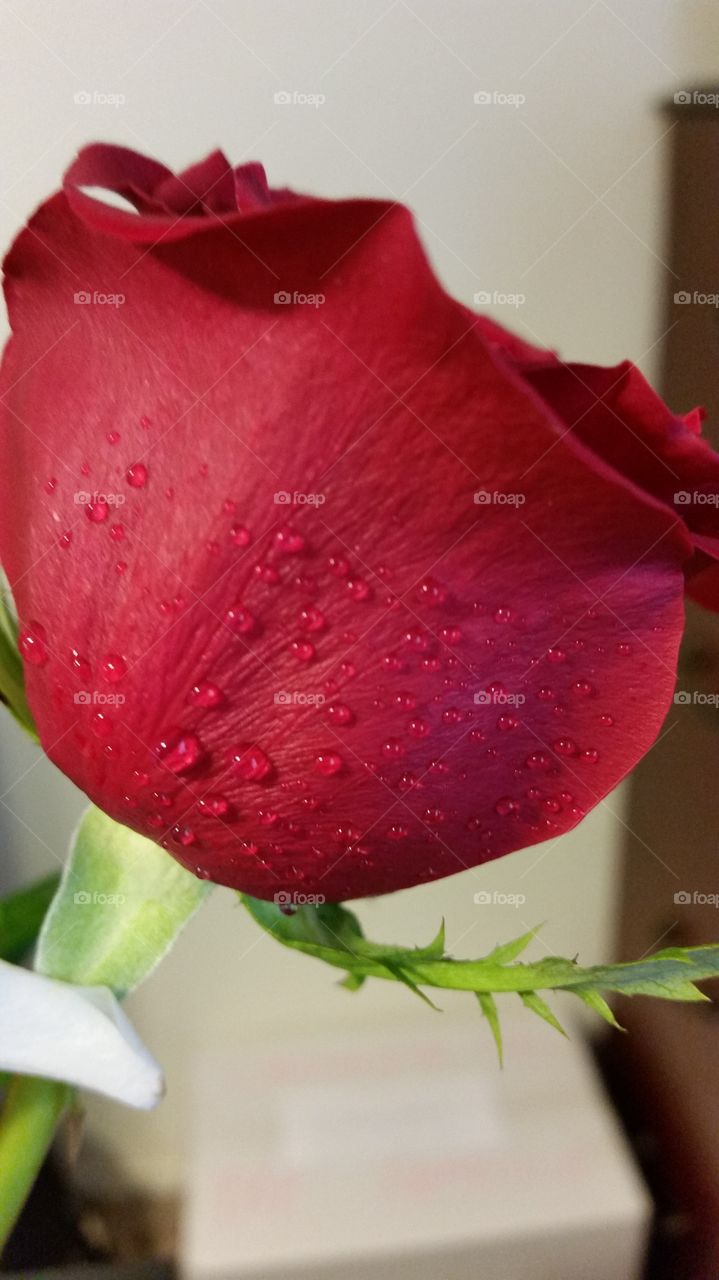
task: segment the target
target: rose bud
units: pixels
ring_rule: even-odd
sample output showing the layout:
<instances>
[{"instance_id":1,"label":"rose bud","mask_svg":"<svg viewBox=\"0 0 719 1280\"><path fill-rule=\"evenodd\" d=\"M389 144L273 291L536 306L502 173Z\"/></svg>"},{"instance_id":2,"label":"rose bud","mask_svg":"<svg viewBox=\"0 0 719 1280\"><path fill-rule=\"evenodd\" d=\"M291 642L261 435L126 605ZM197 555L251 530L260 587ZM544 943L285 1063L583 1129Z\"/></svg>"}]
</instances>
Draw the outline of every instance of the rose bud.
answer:
<instances>
[{"instance_id":1,"label":"rose bud","mask_svg":"<svg viewBox=\"0 0 719 1280\"><path fill-rule=\"evenodd\" d=\"M429 266L405 207L369 200L324 200L270 189L256 163L234 170L219 152L181 175L115 146L86 148L13 245L7 260L7 296L13 332L2 370L0 554L17 603L29 701L46 754L105 812L161 844L196 874L264 898L291 887L335 901L393 890L442 877L568 831L612 789L653 743L672 698L686 585L711 603L719 544L716 503L694 497L719 494L719 463L698 435L698 417L674 417L630 364L611 369L568 364L513 337L446 296ZM105 202L99 187L123 197L125 208Z\"/></svg>"}]
</instances>

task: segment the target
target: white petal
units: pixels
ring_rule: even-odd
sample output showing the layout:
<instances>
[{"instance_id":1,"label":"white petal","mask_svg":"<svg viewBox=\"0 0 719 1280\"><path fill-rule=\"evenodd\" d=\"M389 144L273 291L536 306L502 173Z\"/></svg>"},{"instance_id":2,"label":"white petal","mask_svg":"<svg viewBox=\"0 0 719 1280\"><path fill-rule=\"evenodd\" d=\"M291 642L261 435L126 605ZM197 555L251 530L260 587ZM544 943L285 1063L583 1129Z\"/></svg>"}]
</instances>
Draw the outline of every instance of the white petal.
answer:
<instances>
[{"instance_id":1,"label":"white petal","mask_svg":"<svg viewBox=\"0 0 719 1280\"><path fill-rule=\"evenodd\" d=\"M133 1107L148 1109L159 1103L164 1091L162 1070L142 1043L111 991L103 986L86 987L57 981L0 960L0 1070L55 1079L95 1091Z\"/></svg>"}]
</instances>

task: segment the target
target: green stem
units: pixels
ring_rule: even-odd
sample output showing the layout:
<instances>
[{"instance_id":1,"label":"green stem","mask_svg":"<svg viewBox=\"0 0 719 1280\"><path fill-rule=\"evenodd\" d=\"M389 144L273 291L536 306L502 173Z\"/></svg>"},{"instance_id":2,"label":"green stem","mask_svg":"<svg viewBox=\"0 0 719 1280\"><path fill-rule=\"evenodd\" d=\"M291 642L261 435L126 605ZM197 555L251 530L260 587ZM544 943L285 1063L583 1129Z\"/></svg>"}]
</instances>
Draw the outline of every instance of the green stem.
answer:
<instances>
[{"instance_id":1,"label":"green stem","mask_svg":"<svg viewBox=\"0 0 719 1280\"><path fill-rule=\"evenodd\" d=\"M29 887L18 891L0 901L0 958L18 963L36 940L45 915L59 885L59 875L51 874Z\"/></svg>"},{"instance_id":2,"label":"green stem","mask_svg":"<svg viewBox=\"0 0 719 1280\"><path fill-rule=\"evenodd\" d=\"M72 1089L64 1084L44 1079L26 1076L16 1076L11 1080L0 1118L0 1252L4 1249L30 1192L52 1141L59 1118L72 1097Z\"/></svg>"}]
</instances>

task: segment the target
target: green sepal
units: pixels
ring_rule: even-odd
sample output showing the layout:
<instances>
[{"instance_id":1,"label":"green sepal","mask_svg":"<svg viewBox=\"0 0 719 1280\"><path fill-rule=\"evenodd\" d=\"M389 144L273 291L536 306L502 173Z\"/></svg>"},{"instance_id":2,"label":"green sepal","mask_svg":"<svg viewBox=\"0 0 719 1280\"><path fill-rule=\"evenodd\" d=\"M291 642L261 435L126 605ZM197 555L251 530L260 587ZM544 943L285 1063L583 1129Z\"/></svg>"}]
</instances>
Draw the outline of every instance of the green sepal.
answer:
<instances>
[{"instance_id":1,"label":"green sepal","mask_svg":"<svg viewBox=\"0 0 719 1280\"><path fill-rule=\"evenodd\" d=\"M157 845L113 820L96 808L89 808L78 826L60 884L41 929L35 961L35 970L50 977L84 985L106 985L121 999L140 984L155 968L212 887L194 876Z\"/></svg>"},{"instance_id":2,"label":"green sepal","mask_svg":"<svg viewBox=\"0 0 719 1280\"><path fill-rule=\"evenodd\" d=\"M10 591L4 575L0 569L0 699L25 731L37 742L38 735L26 697L23 666L18 646L18 630L16 617Z\"/></svg>"}]
</instances>

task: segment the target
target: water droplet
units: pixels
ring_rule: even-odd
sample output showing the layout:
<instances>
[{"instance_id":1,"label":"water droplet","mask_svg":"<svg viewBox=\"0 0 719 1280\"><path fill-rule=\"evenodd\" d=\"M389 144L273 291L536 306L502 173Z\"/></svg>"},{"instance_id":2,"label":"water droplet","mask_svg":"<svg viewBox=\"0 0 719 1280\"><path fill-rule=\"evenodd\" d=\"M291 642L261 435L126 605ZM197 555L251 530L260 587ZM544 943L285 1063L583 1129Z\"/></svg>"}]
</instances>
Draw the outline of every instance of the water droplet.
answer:
<instances>
[{"instance_id":1,"label":"water droplet","mask_svg":"<svg viewBox=\"0 0 719 1280\"><path fill-rule=\"evenodd\" d=\"M277 823L278 819L278 815L276 812L269 810L257 810L257 816L258 820L262 826L271 827Z\"/></svg>"},{"instance_id":2,"label":"water droplet","mask_svg":"<svg viewBox=\"0 0 719 1280\"><path fill-rule=\"evenodd\" d=\"M345 577L348 575L350 568L349 562L342 556L331 556L328 561L328 567L333 574L338 577Z\"/></svg>"},{"instance_id":3,"label":"water droplet","mask_svg":"<svg viewBox=\"0 0 719 1280\"><path fill-rule=\"evenodd\" d=\"M421 718L414 718L409 721L407 728L408 733L413 737L420 739L429 735L430 731L430 726L428 722Z\"/></svg>"},{"instance_id":4,"label":"water droplet","mask_svg":"<svg viewBox=\"0 0 719 1280\"><path fill-rule=\"evenodd\" d=\"M541 687L537 692L538 699L545 702L554 702L556 698L556 694L554 690L549 687Z\"/></svg>"},{"instance_id":5,"label":"water droplet","mask_svg":"<svg viewBox=\"0 0 719 1280\"><path fill-rule=\"evenodd\" d=\"M127 669L127 665L124 659L120 655L114 654L108 654L103 659L100 665L100 671L103 677L110 683L117 683L122 680L126 673Z\"/></svg>"},{"instance_id":6,"label":"water droplet","mask_svg":"<svg viewBox=\"0 0 719 1280\"><path fill-rule=\"evenodd\" d=\"M403 757L405 753L405 748L400 739L393 737L387 739L382 745L381 752L383 756L388 759L398 759Z\"/></svg>"},{"instance_id":7,"label":"water droplet","mask_svg":"<svg viewBox=\"0 0 719 1280\"><path fill-rule=\"evenodd\" d=\"M327 709L327 715L330 722L335 726L344 727L351 725L355 719L352 710L347 704L341 703L331 703Z\"/></svg>"},{"instance_id":8,"label":"water droplet","mask_svg":"<svg viewBox=\"0 0 719 1280\"><path fill-rule=\"evenodd\" d=\"M299 625L301 630L312 633L322 630L326 625L326 620L325 616L320 610L313 606L307 606L301 610L299 617Z\"/></svg>"},{"instance_id":9,"label":"water droplet","mask_svg":"<svg viewBox=\"0 0 719 1280\"><path fill-rule=\"evenodd\" d=\"M90 729L94 736L100 739L106 739L112 734L113 726L109 717L104 712L95 712L92 716L90 722Z\"/></svg>"},{"instance_id":10,"label":"water droplet","mask_svg":"<svg viewBox=\"0 0 719 1280\"><path fill-rule=\"evenodd\" d=\"M549 796L543 799L541 803L541 808L548 813L556 813L560 812L562 807L557 797Z\"/></svg>"},{"instance_id":11,"label":"water droplet","mask_svg":"<svg viewBox=\"0 0 719 1280\"><path fill-rule=\"evenodd\" d=\"M130 466L126 473L126 480L131 487L139 489L144 488L148 479L148 469L145 464L138 462Z\"/></svg>"},{"instance_id":12,"label":"water droplet","mask_svg":"<svg viewBox=\"0 0 719 1280\"><path fill-rule=\"evenodd\" d=\"M315 761L315 768L317 772L324 776L332 776L338 773L343 767L343 762L342 758L339 754L331 752L317 754Z\"/></svg>"},{"instance_id":13,"label":"water droplet","mask_svg":"<svg viewBox=\"0 0 719 1280\"><path fill-rule=\"evenodd\" d=\"M372 593L370 585L363 578L355 578L347 582L347 590L352 599L357 602L363 602L369 599Z\"/></svg>"},{"instance_id":14,"label":"water droplet","mask_svg":"<svg viewBox=\"0 0 719 1280\"><path fill-rule=\"evenodd\" d=\"M205 795L199 802L199 807L202 812L209 814L215 817L224 817L228 812L230 807L228 799L222 794L217 793Z\"/></svg>"},{"instance_id":15,"label":"water droplet","mask_svg":"<svg viewBox=\"0 0 719 1280\"><path fill-rule=\"evenodd\" d=\"M566 659L566 652L559 647L553 646L548 649L545 656L547 661L550 663L555 664L563 663Z\"/></svg>"},{"instance_id":16,"label":"water droplet","mask_svg":"<svg viewBox=\"0 0 719 1280\"><path fill-rule=\"evenodd\" d=\"M232 755L232 763L237 774L246 781L261 782L272 772L272 764L269 758L261 748L254 744L240 744L234 751Z\"/></svg>"},{"instance_id":17,"label":"water droplet","mask_svg":"<svg viewBox=\"0 0 719 1280\"><path fill-rule=\"evenodd\" d=\"M62 549L68 549L72 542L73 534L72 530L67 530L59 539L59 544Z\"/></svg>"},{"instance_id":18,"label":"water droplet","mask_svg":"<svg viewBox=\"0 0 719 1280\"><path fill-rule=\"evenodd\" d=\"M550 759L546 754L539 752L531 752L526 758L525 763L527 768L532 769L544 769L548 767L550 763Z\"/></svg>"},{"instance_id":19,"label":"water droplet","mask_svg":"<svg viewBox=\"0 0 719 1280\"><path fill-rule=\"evenodd\" d=\"M224 617L225 624L235 633L241 635L250 634L254 629L256 625L256 620L254 616L241 602L238 602L226 610Z\"/></svg>"},{"instance_id":20,"label":"water droplet","mask_svg":"<svg viewBox=\"0 0 719 1280\"><path fill-rule=\"evenodd\" d=\"M124 575L127 569L127 562L123 561L117 561L115 567L115 572L120 576Z\"/></svg>"},{"instance_id":21,"label":"water droplet","mask_svg":"<svg viewBox=\"0 0 719 1280\"><path fill-rule=\"evenodd\" d=\"M122 541L125 537L125 529L121 523L111 525L110 532L111 538L115 541Z\"/></svg>"},{"instance_id":22,"label":"water droplet","mask_svg":"<svg viewBox=\"0 0 719 1280\"><path fill-rule=\"evenodd\" d=\"M461 722L462 718L462 713L457 707L451 707L444 710L442 714L442 721L446 724L456 724Z\"/></svg>"},{"instance_id":23,"label":"water droplet","mask_svg":"<svg viewBox=\"0 0 719 1280\"><path fill-rule=\"evenodd\" d=\"M442 628L439 633L440 640L445 644L450 645L458 644L462 639L463 634L460 627L456 626L448 626Z\"/></svg>"},{"instance_id":24,"label":"water droplet","mask_svg":"<svg viewBox=\"0 0 719 1280\"><path fill-rule=\"evenodd\" d=\"M556 740L553 744L553 749L557 754L565 756L576 756L578 749L576 744L573 740L563 737Z\"/></svg>"},{"instance_id":25,"label":"water droplet","mask_svg":"<svg viewBox=\"0 0 719 1280\"><path fill-rule=\"evenodd\" d=\"M281 553L290 555L299 554L306 549L306 540L304 536L290 526L286 526L276 532L274 539L275 546Z\"/></svg>"},{"instance_id":26,"label":"water droplet","mask_svg":"<svg viewBox=\"0 0 719 1280\"><path fill-rule=\"evenodd\" d=\"M142 770L134 769L131 776L132 780L132 785L137 788L141 788L147 785L149 781L149 774Z\"/></svg>"},{"instance_id":27,"label":"water droplet","mask_svg":"<svg viewBox=\"0 0 719 1280\"><path fill-rule=\"evenodd\" d=\"M304 663L308 663L312 661L317 653L314 644L308 641L294 640L290 646L290 650L293 656L299 661Z\"/></svg>"},{"instance_id":28,"label":"water droplet","mask_svg":"<svg viewBox=\"0 0 719 1280\"><path fill-rule=\"evenodd\" d=\"M519 723L513 716L506 714L501 714L497 720L497 728L503 731L509 731L517 728Z\"/></svg>"},{"instance_id":29,"label":"water droplet","mask_svg":"<svg viewBox=\"0 0 719 1280\"><path fill-rule=\"evenodd\" d=\"M88 503L85 508L86 515L90 522L98 524L104 522L107 518L109 510L108 504L105 500L101 499L99 501Z\"/></svg>"},{"instance_id":30,"label":"water droplet","mask_svg":"<svg viewBox=\"0 0 719 1280\"><path fill-rule=\"evenodd\" d=\"M233 544L239 547L245 547L251 544L251 535L249 530L244 525L236 524L230 528L230 539ZM234 509L234 502L232 506Z\"/></svg>"},{"instance_id":31,"label":"water droplet","mask_svg":"<svg viewBox=\"0 0 719 1280\"><path fill-rule=\"evenodd\" d=\"M495 812L501 816L507 816L516 813L519 807L518 802L510 797L504 796L497 800L494 807Z\"/></svg>"},{"instance_id":32,"label":"water droplet","mask_svg":"<svg viewBox=\"0 0 719 1280\"><path fill-rule=\"evenodd\" d=\"M394 841L398 841L406 838L409 834L408 827L400 823L396 823L389 826L386 830L385 834L387 838Z\"/></svg>"},{"instance_id":33,"label":"water droplet","mask_svg":"<svg viewBox=\"0 0 719 1280\"><path fill-rule=\"evenodd\" d=\"M496 623L501 624L508 624L513 620L514 614L512 609L505 607L500 607L495 612L493 616Z\"/></svg>"},{"instance_id":34,"label":"water droplet","mask_svg":"<svg viewBox=\"0 0 719 1280\"><path fill-rule=\"evenodd\" d=\"M432 807L425 810L424 815L424 820L431 825L440 825L446 820L446 814L441 808Z\"/></svg>"},{"instance_id":35,"label":"water droplet","mask_svg":"<svg viewBox=\"0 0 719 1280\"><path fill-rule=\"evenodd\" d=\"M50 477L46 482L44 486L45 490L48 494L54 493L58 483L56 477Z\"/></svg>"},{"instance_id":36,"label":"water droplet","mask_svg":"<svg viewBox=\"0 0 719 1280\"><path fill-rule=\"evenodd\" d=\"M30 622L29 626L20 632L19 641L20 652L26 661L35 666L43 666L48 660L47 637L44 627L36 622Z\"/></svg>"},{"instance_id":37,"label":"water droplet","mask_svg":"<svg viewBox=\"0 0 719 1280\"><path fill-rule=\"evenodd\" d=\"M106 439L110 445L115 445L119 442L121 437L119 431L115 430L110 430L112 431L107 432Z\"/></svg>"},{"instance_id":38,"label":"water droplet","mask_svg":"<svg viewBox=\"0 0 719 1280\"><path fill-rule=\"evenodd\" d=\"M196 835L192 828L186 825L178 825L173 828L173 837L184 847L189 847L196 843Z\"/></svg>"},{"instance_id":39,"label":"water droplet","mask_svg":"<svg viewBox=\"0 0 719 1280\"><path fill-rule=\"evenodd\" d=\"M191 688L188 699L194 705L207 709L215 708L223 703L224 699L223 691L214 683L208 680L200 680Z\"/></svg>"},{"instance_id":40,"label":"water droplet","mask_svg":"<svg viewBox=\"0 0 719 1280\"><path fill-rule=\"evenodd\" d=\"M588 681L584 679L579 679L572 684L571 689L574 694L581 697L588 697L594 694L595 691L593 685Z\"/></svg>"},{"instance_id":41,"label":"water droplet","mask_svg":"<svg viewBox=\"0 0 719 1280\"><path fill-rule=\"evenodd\" d=\"M434 578L430 577L426 577L420 584L418 590L419 598L431 607L438 607L446 602L448 594L446 588Z\"/></svg>"},{"instance_id":42,"label":"water droplet","mask_svg":"<svg viewBox=\"0 0 719 1280\"><path fill-rule=\"evenodd\" d=\"M202 744L196 734L180 732L179 734L161 740L157 748L157 753L165 767L175 774L181 774L189 771L197 765L203 754Z\"/></svg>"},{"instance_id":43,"label":"water droplet","mask_svg":"<svg viewBox=\"0 0 719 1280\"><path fill-rule=\"evenodd\" d=\"M173 799L167 792L157 791L152 792L152 800L161 808L167 808L172 807Z\"/></svg>"},{"instance_id":44,"label":"water droplet","mask_svg":"<svg viewBox=\"0 0 719 1280\"><path fill-rule=\"evenodd\" d=\"M633 653L632 646L628 643L622 642L617 644L616 649L617 653L621 656L629 656Z\"/></svg>"},{"instance_id":45,"label":"water droplet","mask_svg":"<svg viewBox=\"0 0 719 1280\"><path fill-rule=\"evenodd\" d=\"M605 727L609 727L613 726L615 722L614 717L608 714L602 714L599 718L600 724Z\"/></svg>"},{"instance_id":46,"label":"water droplet","mask_svg":"<svg viewBox=\"0 0 719 1280\"><path fill-rule=\"evenodd\" d=\"M579 758L580 762L588 764L594 764L598 763L600 757L599 755L599 751L593 748L588 748L579 752Z\"/></svg>"}]
</instances>

